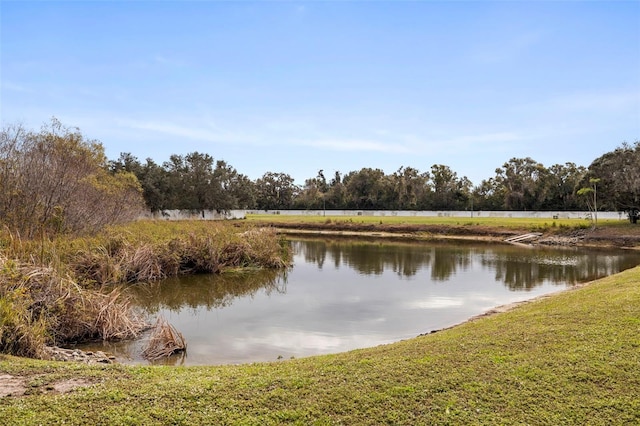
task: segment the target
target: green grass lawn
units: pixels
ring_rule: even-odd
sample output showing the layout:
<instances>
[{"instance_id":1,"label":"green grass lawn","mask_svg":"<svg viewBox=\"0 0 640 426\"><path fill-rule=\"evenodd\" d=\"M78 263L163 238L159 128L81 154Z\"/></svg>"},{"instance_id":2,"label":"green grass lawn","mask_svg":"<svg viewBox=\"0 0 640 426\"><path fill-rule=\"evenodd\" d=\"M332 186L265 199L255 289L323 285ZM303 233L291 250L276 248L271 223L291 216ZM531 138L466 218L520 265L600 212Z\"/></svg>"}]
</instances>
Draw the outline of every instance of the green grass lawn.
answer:
<instances>
[{"instance_id":1,"label":"green grass lawn","mask_svg":"<svg viewBox=\"0 0 640 426\"><path fill-rule=\"evenodd\" d=\"M250 214L245 218L249 222L296 223L354 222L352 223L398 225L402 224L415 225L471 225L513 228L534 228L559 227L563 226L572 228L579 227L587 227L591 225L591 221L584 219L519 218L478 217L470 218L455 217L385 216L350 216L296 215ZM609 226L620 224L625 226L629 221L611 220L599 220L598 225Z\"/></svg>"},{"instance_id":2,"label":"green grass lawn","mask_svg":"<svg viewBox=\"0 0 640 426\"><path fill-rule=\"evenodd\" d=\"M277 424L378 424L583 425L607 425L640 424L640 266L576 290L564 292L519 307L509 312L472 321L447 330L393 344L332 355L249 365L208 367L134 367L119 365L93 366L38 361L0 356L0 377L8 375L25 380L28 390L25 396L0 398L0 424L238 424L254 425ZM61 394L53 392L56 383L69 379L90 381L92 385Z\"/></svg>"}]
</instances>

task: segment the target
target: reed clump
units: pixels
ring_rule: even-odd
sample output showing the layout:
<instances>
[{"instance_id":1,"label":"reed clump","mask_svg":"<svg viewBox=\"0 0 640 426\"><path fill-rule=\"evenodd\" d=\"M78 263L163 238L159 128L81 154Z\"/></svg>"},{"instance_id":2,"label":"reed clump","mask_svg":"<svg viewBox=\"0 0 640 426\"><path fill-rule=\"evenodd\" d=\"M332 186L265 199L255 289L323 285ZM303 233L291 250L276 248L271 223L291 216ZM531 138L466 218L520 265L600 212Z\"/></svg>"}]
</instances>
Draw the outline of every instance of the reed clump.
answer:
<instances>
[{"instance_id":1,"label":"reed clump","mask_svg":"<svg viewBox=\"0 0 640 426\"><path fill-rule=\"evenodd\" d=\"M142 353L144 358L151 361L165 358L177 353L186 351L187 345L183 335L175 329L175 327L168 323L164 317L159 316L154 326L152 333L146 346Z\"/></svg>"},{"instance_id":2,"label":"reed clump","mask_svg":"<svg viewBox=\"0 0 640 426\"><path fill-rule=\"evenodd\" d=\"M136 314L123 297L118 288L106 293L84 288L68 276L61 275L55 268L23 263L0 256L0 352L23 356L39 358L45 357L45 345L61 345L69 342L93 339L120 339L136 337L140 331L147 326L143 318Z\"/></svg>"},{"instance_id":3,"label":"reed clump","mask_svg":"<svg viewBox=\"0 0 640 426\"><path fill-rule=\"evenodd\" d=\"M191 222L175 223L144 221L107 229L96 236L74 237L59 235L52 238L44 234L37 238L24 240L6 228L0 229L0 352L31 357L45 357L44 346L96 339L122 339L135 337L147 325L130 306L118 287L106 291L108 285L155 281L176 275L202 273L219 273L229 269L248 268L280 268L289 265L289 246L270 229L245 229L234 224Z\"/></svg>"},{"instance_id":4,"label":"reed clump","mask_svg":"<svg viewBox=\"0 0 640 426\"><path fill-rule=\"evenodd\" d=\"M202 273L220 273L225 270L241 268L284 268L290 263L288 246L272 229L262 228L239 232L235 227L214 225L205 228L184 223L182 231L168 236L163 235L161 222L156 230L150 229L149 224L145 224L148 234L141 236L119 228L111 233L96 239L90 245L78 248L68 255L66 263L75 276L84 283L92 283L100 285L156 281L173 276Z\"/></svg>"}]
</instances>

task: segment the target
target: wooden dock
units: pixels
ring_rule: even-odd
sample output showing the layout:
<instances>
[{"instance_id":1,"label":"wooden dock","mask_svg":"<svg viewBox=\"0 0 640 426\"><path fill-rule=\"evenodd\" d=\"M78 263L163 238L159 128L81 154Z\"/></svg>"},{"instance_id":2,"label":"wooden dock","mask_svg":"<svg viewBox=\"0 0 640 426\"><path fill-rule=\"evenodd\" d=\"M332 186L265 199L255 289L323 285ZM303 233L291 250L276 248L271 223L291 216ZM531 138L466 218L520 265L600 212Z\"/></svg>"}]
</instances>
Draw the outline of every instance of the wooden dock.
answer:
<instances>
[{"instance_id":1,"label":"wooden dock","mask_svg":"<svg viewBox=\"0 0 640 426\"><path fill-rule=\"evenodd\" d=\"M542 233L526 233L528 234L524 234L516 236L511 237L506 239L505 242L512 243L523 243L532 241L537 239L543 235Z\"/></svg>"}]
</instances>

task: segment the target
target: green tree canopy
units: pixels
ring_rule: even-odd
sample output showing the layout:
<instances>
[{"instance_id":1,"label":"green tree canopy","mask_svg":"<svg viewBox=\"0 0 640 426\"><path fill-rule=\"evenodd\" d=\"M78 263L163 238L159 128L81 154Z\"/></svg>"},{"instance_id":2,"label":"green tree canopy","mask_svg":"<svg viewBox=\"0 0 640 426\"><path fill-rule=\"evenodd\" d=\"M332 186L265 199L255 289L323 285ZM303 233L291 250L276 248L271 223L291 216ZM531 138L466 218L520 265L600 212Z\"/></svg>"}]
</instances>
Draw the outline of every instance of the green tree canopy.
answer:
<instances>
[{"instance_id":1,"label":"green tree canopy","mask_svg":"<svg viewBox=\"0 0 640 426\"><path fill-rule=\"evenodd\" d=\"M624 211L636 210L640 209L640 140L632 144L624 143L613 151L600 156L592 162L585 177L585 182L593 178L600 178L598 194L601 206L606 209Z\"/></svg>"}]
</instances>

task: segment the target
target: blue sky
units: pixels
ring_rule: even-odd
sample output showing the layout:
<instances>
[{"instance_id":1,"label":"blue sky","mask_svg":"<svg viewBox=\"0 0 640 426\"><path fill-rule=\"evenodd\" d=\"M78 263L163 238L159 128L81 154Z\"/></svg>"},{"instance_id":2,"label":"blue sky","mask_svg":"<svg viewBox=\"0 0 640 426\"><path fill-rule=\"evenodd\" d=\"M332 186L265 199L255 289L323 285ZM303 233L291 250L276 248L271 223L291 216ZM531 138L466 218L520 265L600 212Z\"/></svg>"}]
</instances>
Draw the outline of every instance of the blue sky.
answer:
<instances>
[{"instance_id":1,"label":"blue sky","mask_svg":"<svg viewBox=\"0 0 640 426\"><path fill-rule=\"evenodd\" d=\"M625 142L640 139L640 2L476 1L472 2L394 1L259 1L69 1L4 1L0 1L0 112L3 125L19 122L36 130L52 116L102 142L111 160L126 152L161 163L172 155L201 151L223 160L254 180L268 171L289 173L299 185L322 169L329 175L372 167L391 173L404 165L428 172L432 164L443 164L476 183L495 175L495 169L513 157L530 157L548 166L570 162L588 166L592 160Z\"/></svg>"}]
</instances>

